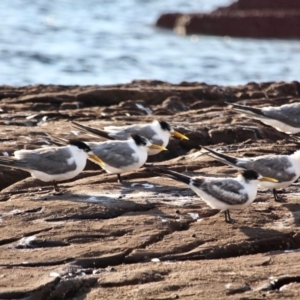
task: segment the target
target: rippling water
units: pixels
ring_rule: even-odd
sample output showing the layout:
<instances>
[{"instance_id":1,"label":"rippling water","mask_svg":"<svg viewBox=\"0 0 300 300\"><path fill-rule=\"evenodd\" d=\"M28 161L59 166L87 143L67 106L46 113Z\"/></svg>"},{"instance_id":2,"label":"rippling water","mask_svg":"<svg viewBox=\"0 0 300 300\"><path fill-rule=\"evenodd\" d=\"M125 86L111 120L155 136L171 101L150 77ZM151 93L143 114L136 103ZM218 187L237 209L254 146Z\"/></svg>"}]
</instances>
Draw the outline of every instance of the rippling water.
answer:
<instances>
[{"instance_id":1,"label":"rippling water","mask_svg":"<svg viewBox=\"0 0 300 300\"><path fill-rule=\"evenodd\" d=\"M177 36L171 31L158 29L153 26L160 13L174 11L192 12L199 11L209 11L220 5L231 3L231 0L200 0L196 1L176 0L64 0L38 1L10 0L0 2L0 24L1 28L0 43L0 84L21 85L41 83L46 84L81 84L108 84L129 82L134 79L155 79L178 83L182 81L197 81L218 84L242 84L250 81L293 80L300 80L300 69L298 65L300 57L300 41L280 40L235 39L195 35L184 37Z\"/></svg>"}]
</instances>

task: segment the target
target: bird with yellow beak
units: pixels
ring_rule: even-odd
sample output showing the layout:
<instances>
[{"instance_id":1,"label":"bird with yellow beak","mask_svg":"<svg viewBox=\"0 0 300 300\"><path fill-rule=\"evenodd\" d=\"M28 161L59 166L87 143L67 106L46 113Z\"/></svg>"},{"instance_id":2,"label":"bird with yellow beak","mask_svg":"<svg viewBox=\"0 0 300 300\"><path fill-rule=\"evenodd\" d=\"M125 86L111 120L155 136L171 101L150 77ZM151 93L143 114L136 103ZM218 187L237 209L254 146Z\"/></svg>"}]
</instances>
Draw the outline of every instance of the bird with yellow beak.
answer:
<instances>
[{"instance_id":1,"label":"bird with yellow beak","mask_svg":"<svg viewBox=\"0 0 300 300\"><path fill-rule=\"evenodd\" d=\"M181 139L188 140L188 137L174 130L172 126L168 123L164 121L155 120L151 123L142 124L138 124L123 126L110 126L104 127L104 130L97 129L92 127L81 124L73 121L72 123L74 127L84 131L90 133L112 140L127 140L133 134L137 134L144 137L154 144L159 145L163 147L167 147L169 140L171 136ZM157 154L163 150L155 148L155 149L148 147L148 154L149 156Z\"/></svg>"}]
</instances>

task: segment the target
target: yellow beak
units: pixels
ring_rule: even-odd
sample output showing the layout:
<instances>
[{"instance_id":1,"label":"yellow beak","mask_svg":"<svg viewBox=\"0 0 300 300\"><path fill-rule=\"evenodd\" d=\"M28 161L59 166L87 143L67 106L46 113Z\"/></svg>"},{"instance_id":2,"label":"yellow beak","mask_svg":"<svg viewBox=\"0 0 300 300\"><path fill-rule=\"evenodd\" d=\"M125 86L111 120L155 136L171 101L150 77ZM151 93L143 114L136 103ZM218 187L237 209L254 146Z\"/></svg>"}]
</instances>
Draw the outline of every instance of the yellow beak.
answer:
<instances>
[{"instance_id":1,"label":"yellow beak","mask_svg":"<svg viewBox=\"0 0 300 300\"><path fill-rule=\"evenodd\" d=\"M263 177L258 180L260 181L266 181L276 183L279 181L273 178L265 177Z\"/></svg>"},{"instance_id":2,"label":"yellow beak","mask_svg":"<svg viewBox=\"0 0 300 300\"><path fill-rule=\"evenodd\" d=\"M172 136L182 139L189 140L189 138L182 134L176 131L172 131L174 132L171 132L171 136Z\"/></svg>"},{"instance_id":3,"label":"yellow beak","mask_svg":"<svg viewBox=\"0 0 300 300\"><path fill-rule=\"evenodd\" d=\"M159 145L153 144L151 146L147 146L151 149L163 150L167 151L168 150L164 147Z\"/></svg>"},{"instance_id":4,"label":"yellow beak","mask_svg":"<svg viewBox=\"0 0 300 300\"><path fill-rule=\"evenodd\" d=\"M105 164L99 157L92 153L88 153L88 156L89 160L93 161L93 162L102 166L105 166Z\"/></svg>"}]
</instances>

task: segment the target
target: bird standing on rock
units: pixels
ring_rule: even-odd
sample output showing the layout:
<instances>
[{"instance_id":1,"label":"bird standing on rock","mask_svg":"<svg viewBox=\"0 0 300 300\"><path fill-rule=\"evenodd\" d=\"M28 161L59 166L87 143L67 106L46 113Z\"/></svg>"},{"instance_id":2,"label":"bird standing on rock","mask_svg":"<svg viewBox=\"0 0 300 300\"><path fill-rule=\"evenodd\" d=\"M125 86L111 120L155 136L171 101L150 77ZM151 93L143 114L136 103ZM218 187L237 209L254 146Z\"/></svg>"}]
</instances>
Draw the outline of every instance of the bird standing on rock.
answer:
<instances>
[{"instance_id":1,"label":"bird standing on rock","mask_svg":"<svg viewBox=\"0 0 300 300\"><path fill-rule=\"evenodd\" d=\"M225 215L225 222L229 223L233 223L234 221L230 216L229 210L236 209L242 209L251 204L257 196L257 185L259 181L263 181L276 182L276 179L263 177L255 171L249 170L243 171L237 178L223 178L205 177L201 176L197 177L191 177L166 169L155 167L152 172L161 174L165 174L175 180L185 183L205 202L212 208L222 210Z\"/></svg>"},{"instance_id":2,"label":"bird standing on rock","mask_svg":"<svg viewBox=\"0 0 300 300\"><path fill-rule=\"evenodd\" d=\"M300 175L300 150L297 151L290 155L266 155L248 158L238 158L220 153L216 151L203 146L201 147L207 151L209 155L224 163L233 167L240 170L253 170L264 176L275 178L278 182L259 182L259 187L265 188L273 190L274 200L281 203L282 199L278 196L277 189L278 189L287 187L296 181Z\"/></svg>"},{"instance_id":3,"label":"bird standing on rock","mask_svg":"<svg viewBox=\"0 0 300 300\"><path fill-rule=\"evenodd\" d=\"M253 118L259 120L265 124L271 126L275 128L279 131L289 134L295 134L300 132L300 103L287 104L277 107L272 107L272 106L260 108L255 108L247 106L231 103L226 102L227 104L232 105L234 110L238 111L243 113L245 117L249 118Z\"/></svg>"},{"instance_id":4,"label":"bird standing on rock","mask_svg":"<svg viewBox=\"0 0 300 300\"><path fill-rule=\"evenodd\" d=\"M127 172L134 171L138 169L145 164L148 157L148 150L150 149L159 150L157 151L168 150L164 147L159 145L152 144L149 140L142 136L133 133L131 139L120 141L91 142L85 142L92 150L97 156L101 156L101 158L105 164L100 166L108 173L117 174L119 182L122 182L121 173Z\"/></svg>"},{"instance_id":5,"label":"bird standing on rock","mask_svg":"<svg viewBox=\"0 0 300 300\"><path fill-rule=\"evenodd\" d=\"M21 169L30 173L32 177L36 178L44 182L53 182L54 188L56 192L59 192L57 182L71 179L81 173L85 167L87 158L97 164L104 165L103 161L92 152L90 147L84 143L78 140L69 140L69 145L60 147L50 147L40 148L33 150L19 150L14 152L14 157L0 157L0 165L17 169Z\"/></svg>"},{"instance_id":6,"label":"bird standing on rock","mask_svg":"<svg viewBox=\"0 0 300 300\"><path fill-rule=\"evenodd\" d=\"M116 140L127 140L133 134L137 134L146 138L152 143L164 147L168 146L170 135L182 139L189 140L186 136L174 130L170 124L164 121L155 120L152 123L123 126L112 126L104 127L104 130L97 129L92 127L86 126L76 122L72 122L73 126L77 128L96 135L103 137L107 139ZM159 153L163 149L158 149L148 148L148 155L154 155Z\"/></svg>"}]
</instances>

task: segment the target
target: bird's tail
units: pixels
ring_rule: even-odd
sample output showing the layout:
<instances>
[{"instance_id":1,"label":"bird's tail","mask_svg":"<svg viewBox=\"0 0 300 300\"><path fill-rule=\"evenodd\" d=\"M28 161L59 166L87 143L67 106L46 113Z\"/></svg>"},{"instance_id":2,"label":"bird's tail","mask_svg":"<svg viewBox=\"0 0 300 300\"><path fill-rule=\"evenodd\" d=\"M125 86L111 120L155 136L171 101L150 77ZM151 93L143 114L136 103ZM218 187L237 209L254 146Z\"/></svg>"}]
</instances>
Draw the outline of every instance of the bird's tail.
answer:
<instances>
[{"instance_id":1,"label":"bird's tail","mask_svg":"<svg viewBox=\"0 0 300 300\"><path fill-rule=\"evenodd\" d=\"M0 165L3 166L12 168L21 169L27 171L29 169L22 165L22 163L17 160L13 158L7 157L0 157Z\"/></svg>"},{"instance_id":2,"label":"bird's tail","mask_svg":"<svg viewBox=\"0 0 300 300\"><path fill-rule=\"evenodd\" d=\"M265 115L261 109L257 108L255 108L238 104L225 102L228 104L232 105L234 110L241 112L247 115L263 118L267 118L269 117Z\"/></svg>"},{"instance_id":3,"label":"bird's tail","mask_svg":"<svg viewBox=\"0 0 300 300\"><path fill-rule=\"evenodd\" d=\"M242 170L244 170L244 168L242 168L237 165L238 161L238 159L234 157L220 153L218 152L203 146L201 147L207 151L208 151L208 154L213 157L222 162L235 168Z\"/></svg>"},{"instance_id":4,"label":"bird's tail","mask_svg":"<svg viewBox=\"0 0 300 300\"><path fill-rule=\"evenodd\" d=\"M90 133L94 134L94 135L102 137L107 139L114 140L114 138L113 138L105 131L88 126L83 125L74 121L71 121L72 125L76 128L84 131Z\"/></svg>"},{"instance_id":5,"label":"bird's tail","mask_svg":"<svg viewBox=\"0 0 300 300\"><path fill-rule=\"evenodd\" d=\"M156 167L152 169L152 172L157 173L161 175L164 174L168 175L168 177L172 177L171 178L184 183L188 185L189 185L192 179L191 177L184 175L174 171L169 170L165 168L162 168Z\"/></svg>"}]
</instances>

